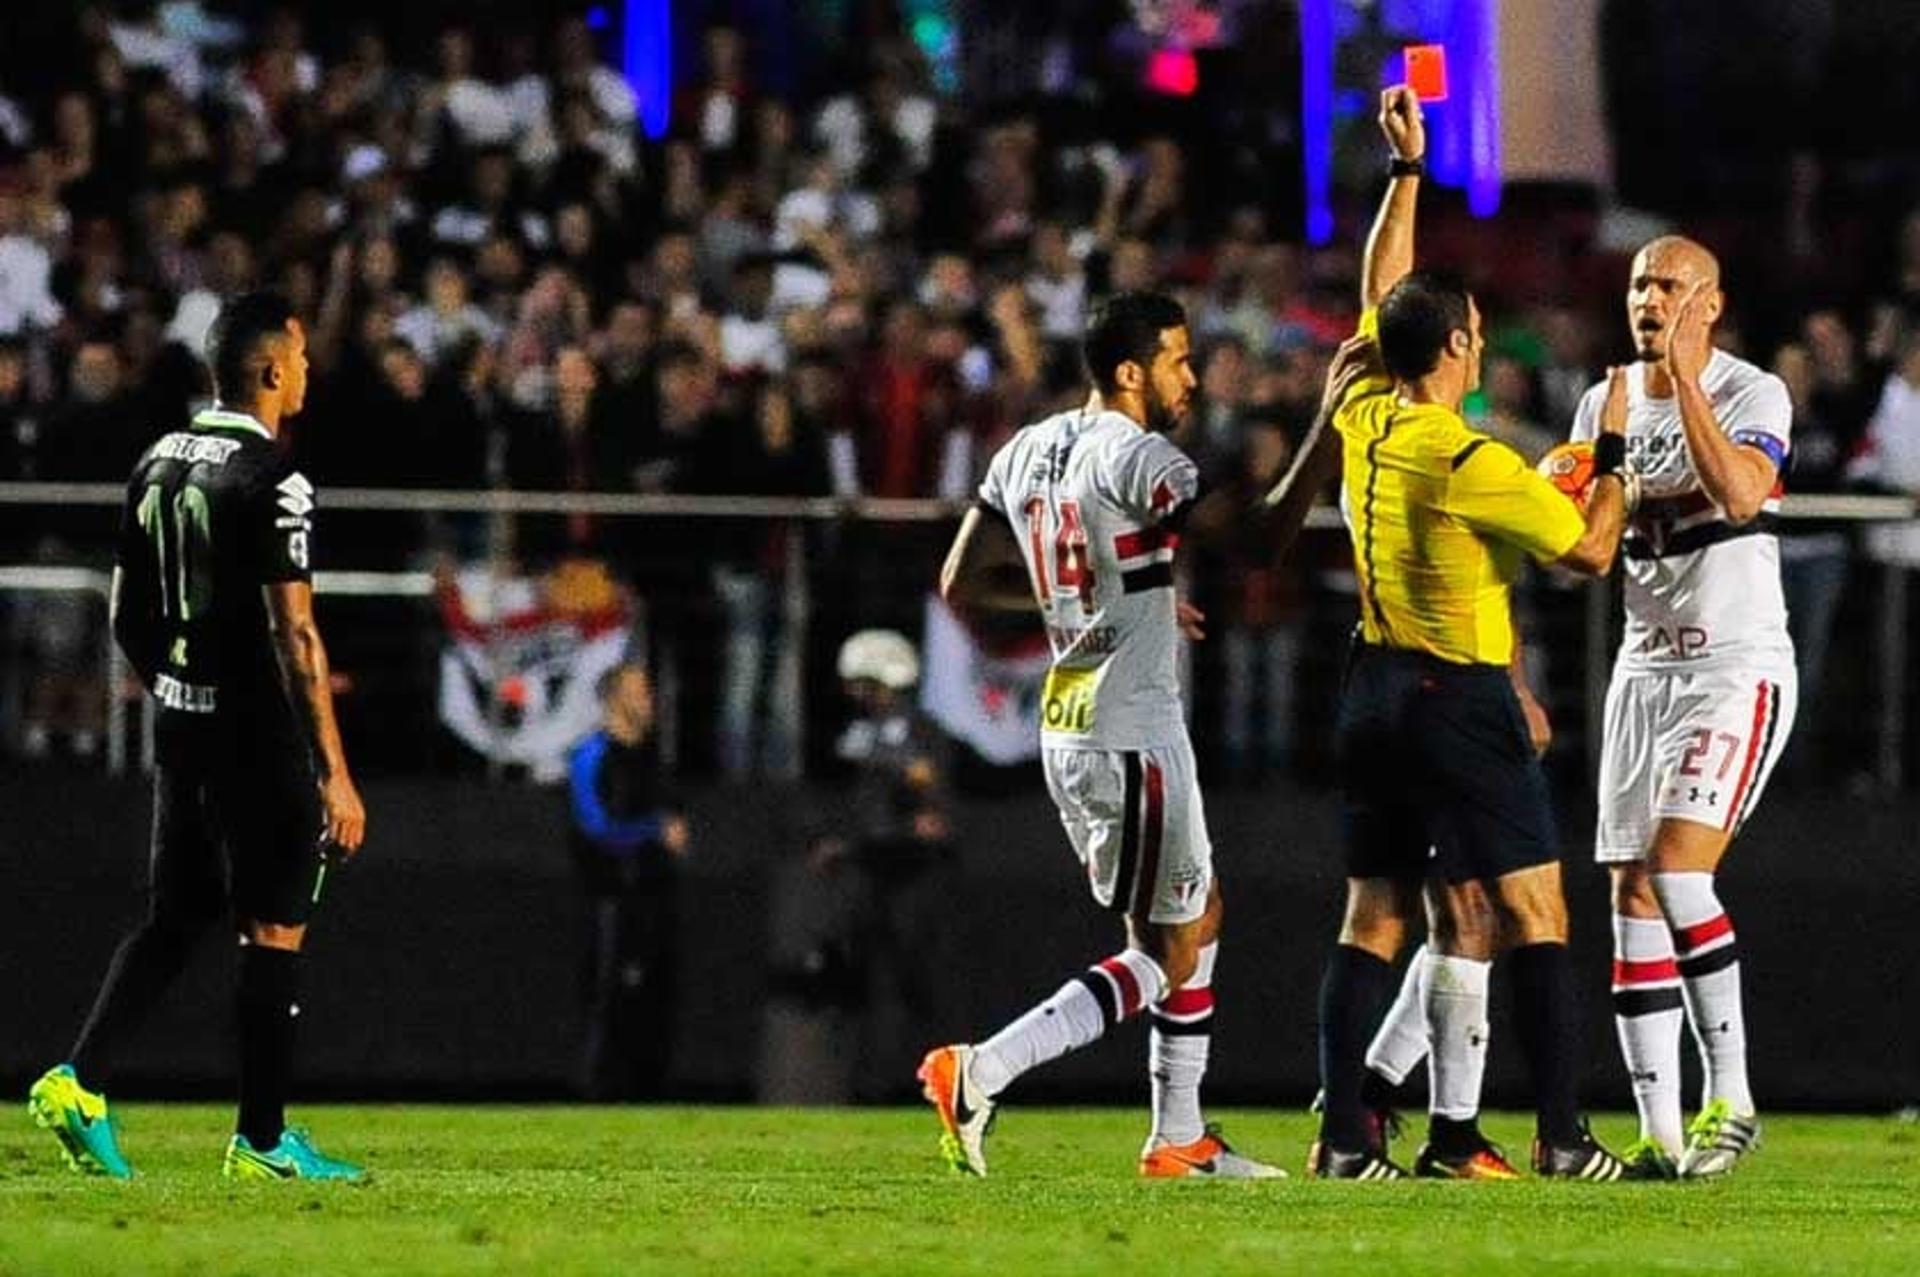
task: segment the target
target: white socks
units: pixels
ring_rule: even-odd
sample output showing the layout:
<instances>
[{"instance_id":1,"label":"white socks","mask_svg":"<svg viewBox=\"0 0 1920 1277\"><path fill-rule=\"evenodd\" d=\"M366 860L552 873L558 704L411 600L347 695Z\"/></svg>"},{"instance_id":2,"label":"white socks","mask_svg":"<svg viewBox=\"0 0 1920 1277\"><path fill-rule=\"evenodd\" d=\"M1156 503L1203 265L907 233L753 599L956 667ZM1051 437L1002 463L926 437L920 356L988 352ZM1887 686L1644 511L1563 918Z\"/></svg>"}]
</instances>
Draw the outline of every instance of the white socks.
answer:
<instances>
[{"instance_id":1,"label":"white socks","mask_svg":"<svg viewBox=\"0 0 1920 1277\"><path fill-rule=\"evenodd\" d=\"M1366 1067L1398 1087L1428 1053L1429 1043L1425 1004L1427 976L1430 950L1424 943L1413 954L1399 991L1368 1049Z\"/></svg>"},{"instance_id":2,"label":"white socks","mask_svg":"<svg viewBox=\"0 0 1920 1277\"><path fill-rule=\"evenodd\" d=\"M1471 1120L1478 1115L1489 1035L1487 1016L1491 962L1429 953L1425 962L1425 1024L1432 1051L1430 1063L1431 1088L1430 1111L1434 1116L1460 1121Z\"/></svg>"},{"instance_id":3,"label":"white socks","mask_svg":"<svg viewBox=\"0 0 1920 1277\"><path fill-rule=\"evenodd\" d=\"M1705 1102L1724 1098L1738 1115L1749 1115L1756 1112L1746 1070L1746 1043L1738 952L1732 926L1716 894L1713 874L1701 872L1652 874L1651 881L1671 931L1679 975L1683 983L1686 1008L1706 1070Z\"/></svg>"},{"instance_id":4,"label":"white socks","mask_svg":"<svg viewBox=\"0 0 1920 1277\"><path fill-rule=\"evenodd\" d=\"M1189 1144L1205 1134L1199 1092L1208 1062L1214 998L1211 986L1218 949L1217 942L1201 948L1192 977L1152 1009L1149 1039L1149 1070L1151 1079L1153 1124L1149 1142L1158 1139L1175 1146Z\"/></svg>"},{"instance_id":5,"label":"white socks","mask_svg":"<svg viewBox=\"0 0 1920 1277\"><path fill-rule=\"evenodd\" d=\"M1164 997L1165 977L1157 963L1145 954L1130 948L1093 966L974 1049L972 1080L990 1096L997 1094L1022 1073L1096 1041L1108 1028Z\"/></svg>"},{"instance_id":6,"label":"white socks","mask_svg":"<svg viewBox=\"0 0 1920 1277\"><path fill-rule=\"evenodd\" d=\"M1637 918L1616 914L1613 920L1615 942L1612 987L1616 1025L1638 1112L1642 1137L1655 1141L1675 1158L1683 1151L1685 1139L1682 1120L1680 1039L1684 1013L1680 979L1672 937L1665 920Z\"/></svg>"}]
</instances>

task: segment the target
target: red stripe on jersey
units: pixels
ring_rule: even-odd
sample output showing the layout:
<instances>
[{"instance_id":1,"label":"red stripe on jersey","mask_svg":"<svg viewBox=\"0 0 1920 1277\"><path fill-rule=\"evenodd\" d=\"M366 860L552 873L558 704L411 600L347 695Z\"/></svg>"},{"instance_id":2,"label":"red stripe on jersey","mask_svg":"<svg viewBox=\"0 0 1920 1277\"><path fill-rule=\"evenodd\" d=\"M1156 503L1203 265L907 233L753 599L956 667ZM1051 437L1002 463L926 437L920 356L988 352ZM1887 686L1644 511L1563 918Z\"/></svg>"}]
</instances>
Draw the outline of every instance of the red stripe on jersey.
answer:
<instances>
[{"instance_id":1,"label":"red stripe on jersey","mask_svg":"<svg viewBox=\"0 0 1920 1277\"><path fill-rule=\"evenodd\" d=\"M1097 964L1098 969L1103 970L1114 982L1120 995L1120 1018L1124 1019L1133 1015L1140 1009L1143 1000L1138 980L1127 964L1118 958L1109 958Z\"/></svg>"},{"instance_id":2,"label":"red stripe on jersey","mask_svg":"<svg viewBox=\"0 0 1920 1277\"><path fill-rule=\"evenodd\" d=\"M1770 685L1762 680L1758 685L1745 761L1722 829L1731 830L1738 819L1748 787L1756 770L1756 765L1766 734L1770 697Z\"/></svg>"},{"instance_id":3,"label":"red stripe on jersey","mask_svg":"<svg viewBox=\"0 0 1920 1277\"><path fill-rule=\"evenodd\" d=\"M1729 917L1724 913L1696 925L1679 929L1675 934L1676 946L1682 958L1687 956L1711 942L1732 934L1733 928Z\"/></svg>"},{"instance_id":4,"label":"red stripe on jersey","mask_svg":"<svg viewBox=\"0 0 1920 1277\"><path fill-rule=\"evenodd\" d=\"M1672 981L1680 979L1676 960L1670 957L1652 960L1632 961L1616 959L1613 964L1612 984L1617 987Z\"/></svg>"},{"instance_id":5,"label":"red stripe on jersey","mask_svg":"<svg viewBox=\"0 0 1920 1277\"><path fill-rule=\"evenodd\" d=\"M1172 993L1160 1005L1159 1010L1165 1014L1177 1016L1188 1016L1211 1012L1214 1008L1214 995L1210 985L1196 988L1183 988Z\"/></svg>"},{"instance_id":6,"label":"red stripe on jersey","mask_svg":"<svg viewBox=\"0 0 1920 1277\"><path fill-rule=\"evenodd\" d=\"M1116 556L1121 559L1129 559L1149 554L1164 548L1169 549L1177 548L1180 542L1179 535L1163 527L1153 527L1118 535L1113 539Z\"/></svg>"},{"instance_id":7,"label":"red stripe on jersey","mask_svg":"<svg viewBox=\"0 0 1920 1277\"><path fill-rule=\"evenodd\" d=\"M1156 486L1152 495L1152 508L1157 512L1163 512L1174 505L1176 499L1174 491L1163 481Z\"/></svg>"}]
</instances>

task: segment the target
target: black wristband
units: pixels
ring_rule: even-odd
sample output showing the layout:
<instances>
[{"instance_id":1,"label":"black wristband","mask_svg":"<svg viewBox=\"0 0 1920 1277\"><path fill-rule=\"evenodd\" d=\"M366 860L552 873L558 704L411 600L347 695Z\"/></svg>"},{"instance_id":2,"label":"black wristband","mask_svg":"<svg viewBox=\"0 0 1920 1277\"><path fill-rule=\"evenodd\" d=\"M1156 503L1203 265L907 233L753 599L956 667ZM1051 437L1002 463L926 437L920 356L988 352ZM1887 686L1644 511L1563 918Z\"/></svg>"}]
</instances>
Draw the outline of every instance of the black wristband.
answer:
<instances>
[{"instance_id":1,"label":"black wristband","mask_svg":"<svg viewBox=\"0 0 1920 1277\"><path fill-rule=\"evenodd\" d=\"M1390 159L1388 170L1389 176L1393 178L1406 177L1424 177L1425 173L1424 161L1422 158L1404 159L1396 155Z\"/></svg>"},{"instance_id":2,"label":"black wristband","mask_svg":"<svg viewBox=\"0 0 1920 1277\"><path fill-rule=\"evenodd\" d=\"M1617 473L1623 467L1626 459L1626 441L1623 435L1602 432L1594 441L1594 456L1596 477Z\"/></svg>"}]
</instances>

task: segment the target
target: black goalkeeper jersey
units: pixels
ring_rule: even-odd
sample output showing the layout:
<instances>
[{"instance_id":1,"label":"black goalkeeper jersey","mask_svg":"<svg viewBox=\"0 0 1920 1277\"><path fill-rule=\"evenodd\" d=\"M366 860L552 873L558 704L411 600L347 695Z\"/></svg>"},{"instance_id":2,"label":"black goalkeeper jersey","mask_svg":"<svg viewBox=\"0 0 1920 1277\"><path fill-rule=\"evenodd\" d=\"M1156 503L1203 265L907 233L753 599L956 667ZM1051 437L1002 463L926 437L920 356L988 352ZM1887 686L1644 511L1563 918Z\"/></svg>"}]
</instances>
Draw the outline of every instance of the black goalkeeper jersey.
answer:
<instances>
[{"instance_id":1,"label":"black goalkeeper jersey","mask_svg":"<svg viewBox=\"0 0 1920 1277\"><path fill-rule=\"evenodd\" d=\"M314 490L262 424L246 414L214 409L196 415L189 430L168 433L146 451L129 480L116 561L122 575L117 638L161 709L162 740L217 738L226 743L289 751L289 759L308 765L277 665L263 585L308 579Z\"/></svg>"}]
</instances>

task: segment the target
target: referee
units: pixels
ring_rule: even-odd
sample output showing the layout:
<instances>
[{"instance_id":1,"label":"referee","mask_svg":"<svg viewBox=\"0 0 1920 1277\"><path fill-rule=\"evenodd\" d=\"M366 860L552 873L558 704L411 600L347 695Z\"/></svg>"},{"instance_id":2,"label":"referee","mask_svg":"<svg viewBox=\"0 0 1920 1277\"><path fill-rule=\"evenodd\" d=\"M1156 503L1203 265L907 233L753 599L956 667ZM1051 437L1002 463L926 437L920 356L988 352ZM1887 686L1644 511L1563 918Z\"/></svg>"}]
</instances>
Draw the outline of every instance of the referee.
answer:
<instances>
[{"instance_id":1,"label":"referee","mask_svg":"<svg viewBox=\"0 0 1920 1277\"><path fill-rule=\"evenodd\" d=\"M320 1153L302 1129L285 1124L284 1108L292 1067L302 943L332 855L351 856L363 842L367 815L347 768L333 709L327 656L313 616L310 555L314 489L292 466L281 436L286 419L301 411L308 379L305 332L285 298L257 292L227 301L207 338L217 404L148 448L129 481L112 592L112 626L117 641L157 703L155 796L148 915L120 944L70 1055L32 1085L29 1102L35 1122L54 1133L74 1168L120 1178L131 1176L98 1085L112 1055L172 985L208 933L227 922L238 940L235 1008L239 1042L239 1113L222 1168L227 1179L360 1179L360 1168Z\"/></svg>"},{"instance_id":2,"label":"referee","mask_svg":"<svg viewBox=\"0 0 1920 1277\"><path fill-rule=\"evenodd\" d=\"M1413 271L1413 223L1425 141L1418 101L1398 85L1383 94L1380 123L1393 151L1390 185L1366 248L1361 332L1376 337L1385 373L1353 387L1321 438L1310 440L1301 466L1310 480L1339 460L1359 583L1361 618L1337 727L1336 751L1343 784L1348 893L1343 927L1321 990L1320 1057L1326 1109L1309 1168L1321 1178L1399 1178L1360 1101L1364 1050L1392 989L1392 969L1429 880L1440 905L1431 942L1435 953L1479 978L1474 1054L1465 1064L1475 1107L1483 1052L1485 975L1492 933L1510 936L1519 1027L1533 1070L1539 1113L1533 1166L1542 1176L1617 1179L1621 1164L1595 1142L1577 1113L1565 904L1550 800L1522 703L1508 593L1528 558L1594 577L1610 571L1629 506L1632 477L1624 472L1623 399L1610 412L1596 451L1597 480L1585 514L1506 446L1471 428L1460 416L1461 400L1478 384L1483 343L1479 310L1463 285L1438 274ZM1471 1120L1449 1122L1437 1103L1423 1174L1506 1178L1513 1174ZM1433 1056L1435 1097L1461 1088L1438 1046ZM1429 994L1428 1023L1448 1008ZM1482 901L1490 901L1499 927L1488 927Z\"/></svg>"}]
</instances>

